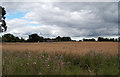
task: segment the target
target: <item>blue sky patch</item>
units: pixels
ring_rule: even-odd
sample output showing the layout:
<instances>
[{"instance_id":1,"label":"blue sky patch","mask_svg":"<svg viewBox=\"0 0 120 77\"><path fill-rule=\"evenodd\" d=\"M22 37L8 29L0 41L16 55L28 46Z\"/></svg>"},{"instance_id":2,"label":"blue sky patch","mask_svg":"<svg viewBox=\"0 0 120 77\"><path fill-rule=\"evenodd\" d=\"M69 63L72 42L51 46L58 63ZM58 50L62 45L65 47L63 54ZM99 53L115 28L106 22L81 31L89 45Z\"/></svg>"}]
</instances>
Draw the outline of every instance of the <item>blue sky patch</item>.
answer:
<instances>
[{"instance_id":1,"label":"blue sky patch","mask_svg":"<svg viewBox=\"0 0 120 77\"><path fill-rule=\"evenodd\" d=\"M28 24L31 26L39 26L41 25L33 24Z\"/></svg>"},{"instance_id":2,"label":"blue sky patch","mask_svg":"<svg viewBox=\"0 0 120 77\"><path fill-rule=\"evenodd\" d=\"M12 13L8 12L10 13L6 14L6 18L9 19L20 18L24 17L27 12L20 12Z\"/></svg>"}]
</instances>

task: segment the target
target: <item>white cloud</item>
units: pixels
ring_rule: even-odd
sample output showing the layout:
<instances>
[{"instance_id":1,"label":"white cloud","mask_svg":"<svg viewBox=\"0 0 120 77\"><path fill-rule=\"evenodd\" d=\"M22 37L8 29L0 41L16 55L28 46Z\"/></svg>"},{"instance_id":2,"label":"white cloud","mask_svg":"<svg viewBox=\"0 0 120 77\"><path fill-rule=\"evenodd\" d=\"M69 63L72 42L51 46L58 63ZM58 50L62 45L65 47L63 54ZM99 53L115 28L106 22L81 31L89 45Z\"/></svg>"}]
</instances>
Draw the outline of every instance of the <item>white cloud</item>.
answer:
<instances>
[{"instance_id":1,"label":"white cloud","mask_svg":"<svg viewBox=\"0 0 120 77\"><path fill-rule=\"evenodd\" d=\"M1 2L118 2L120 0L4 0Z\"/></svg>"},{"instance_id":2,"label":"white cloud","mask_svg":"<svg viewBox=\"0 0 120 77\"><path fill-rule=\"evenodd\" d=\"M6 8L8 12L12 12L14 15L14 12L27 12L24 17L7 20L8 29L7 33L12 33L18 36L22 36L26 37L28 35L32 33L37 33L43 36L48 37L64 36L77 37L89 37L93 36L95 37L103 35L104 36L112 36L117 35L118 32L117 31L118 26L117 23L117 14L118 12L117 7L118 9L117 3L108 3L110 2L104 3L81 3L83 2L77 3L73 2L69 3L53 3L55 2L47 3L43 3L45 2L39 3L24 2L22 3L13 3L15 2L9 3L9 2L3 4L5 8Z\"/></svg>"}]
</instances>

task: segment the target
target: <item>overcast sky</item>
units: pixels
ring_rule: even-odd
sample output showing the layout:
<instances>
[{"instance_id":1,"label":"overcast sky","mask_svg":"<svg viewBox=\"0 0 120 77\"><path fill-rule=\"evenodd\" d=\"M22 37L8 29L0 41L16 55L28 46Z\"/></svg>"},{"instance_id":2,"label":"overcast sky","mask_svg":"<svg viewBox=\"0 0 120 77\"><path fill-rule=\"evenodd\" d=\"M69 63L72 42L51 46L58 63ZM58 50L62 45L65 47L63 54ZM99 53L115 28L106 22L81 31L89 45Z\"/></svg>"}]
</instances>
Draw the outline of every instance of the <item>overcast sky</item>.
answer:
<instances>
[{"instance_id":1,"label":"overcast sky","mask_svg":"<svg viewBox=\"0 0 120 77\"><path fill-rule=\"evenodd\" d=\"M11 33L15 35L16 36L27 38L29 34L36 33L40 35L40 36L49 37L65 36L69 36L73 39L77 40L81 38L88 37L96 37L100 36L111 37L117 37L118 35L118 3L116 2L35 2L37 3L29 2L5 2L1 5L4 6L7 12L6 16L6 20L8 28L7 32L4 33Z\"/></svg>"}]
</instances>

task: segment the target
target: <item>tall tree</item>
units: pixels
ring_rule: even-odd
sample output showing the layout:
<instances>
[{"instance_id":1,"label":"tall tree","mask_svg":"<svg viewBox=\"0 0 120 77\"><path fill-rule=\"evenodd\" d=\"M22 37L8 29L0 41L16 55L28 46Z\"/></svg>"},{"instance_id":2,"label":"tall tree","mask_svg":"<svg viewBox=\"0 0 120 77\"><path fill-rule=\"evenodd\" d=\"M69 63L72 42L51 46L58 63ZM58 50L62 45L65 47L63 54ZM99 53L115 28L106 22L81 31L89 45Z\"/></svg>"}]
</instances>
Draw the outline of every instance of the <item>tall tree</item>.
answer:
<instances>
[{"instance_id":1,"label":"tall tree","mask_svg":"<svg viewBox=\"0 0 120 77\"><path fill-rule=\"evenodd\" d=\"M31 42L38 42L40 38L41 37L37 35L39 34L32 34L28 36L30 37L29 38L28 41Z\"/></svg>"},{"instance_id":2,"label":"tall tree","mask_svg":"<svg viewBox=\"0 0 120 77\"><path fill-rule=\"evenodd\" d=\"M10 34L6 34L2 36L2 41L5 42L15 42L19 40L19 38L14 36L15 35Z\"/></svg>"},{"instance_id":3,"label":"tall tree","mask_svg":"<svg viewBox=\"0 0 120 77\"><path fill-rule=\"evenodd\" d=\"M59 36L57 37L56 38L57 43L59 41L61 41L61 37Z\"/></svg>"},{"instance_id":4,"label":"tall tree","mask_svg":"<svg viewBox=\"0 0 120 77\"><path fill-rule=\"evenodd\" d=\"M4 8L5 7L0 6L0 21L1 23L0 28L0 32L3 32L7 30L7 28L5 20L5 16L6 12Z\"/></svg>"}]
</instances>

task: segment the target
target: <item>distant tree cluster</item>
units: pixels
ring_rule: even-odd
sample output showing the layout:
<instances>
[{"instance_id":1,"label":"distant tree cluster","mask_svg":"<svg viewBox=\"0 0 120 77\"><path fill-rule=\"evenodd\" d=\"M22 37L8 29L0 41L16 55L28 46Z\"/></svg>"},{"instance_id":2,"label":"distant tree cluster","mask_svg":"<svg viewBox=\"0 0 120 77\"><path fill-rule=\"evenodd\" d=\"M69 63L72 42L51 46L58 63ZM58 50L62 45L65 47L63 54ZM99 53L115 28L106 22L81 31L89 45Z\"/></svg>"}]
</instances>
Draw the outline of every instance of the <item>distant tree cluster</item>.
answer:
<instances>
[{"instance_id":1,"label":"distant tree cluster","mask_svg":"<svg viewBox=\"0 0 120 77\"><path fill-rule=\"evenodd\" d=\"M66 42L71 41L76 42L76 40L73 40L69 37L61 37L59 36L55 38L45 38L41 36L40 36L37 34L33 34L29 35L29 38L25 40L24 38L20 38L15 36L12 34L4 34L2 37L2 41L5 42ZM98 39L96 40L94 38L90 39L83 38L83 40L78 40L81 41L87 41L85 42L91 41L100 41L98 42L107 41L118 42L119 41L120 43L120 36L118 39L112 38L108 38L98 37Z\"/></svg>"},{"instance_id":2,"label":"distant tree cluster","mask_svg":"<svg viewBox=\"0 0 120 77\"><path fill-rule=\"evenodd\" d=\"M2 36L2 41L5 42L23 42L26 41L22 38L16 37L14 35L10 34L6 34Z\"/></svg>"},{"instance_id":3,"label":"distant tree cluster","mask_svg":"<svg viewBox=\"0 0 120 77\"><path fill-rule=\"evenodd\" d=\"M119 41L120 37L117 39L112 38L108 38L98 37L98 41L113 41L113 42L117 41L115 42L120 41L120 39Z\"/></svg>"},{"instance_id":4,"label":"distant tree cluster","mask_svg":"<svg viewBox=\"0 0 120 77\"><path fill-rule=\"evenodd\" d=\"M56 40L57 42L64 41L71 41L71 38L69 37L62 37L58 36L57 38L56 36Z\"/></svg>"},{"instance_id":5,"label":"distant tree cluster","mask_svg":"<svg viewBox=\"0 0 120 77\"><path fill-rule=\"evenodd\" d=\"M2 36L2 41L5 42L58 42L67 41L71 41L71 38L69 37L62 37L59 36L55 38L50 39L52 38L45 38L41 36L40 36L37 34L32 34L28 36L30 37L26 40L22 38L16 37L12 34L6 34Z\"/></svg>"},{"instance_id":6,"label":"distant tree cluster","mask_svg":"<svg viewBox=\"0 0 120 77\"><path fill-rule=\"evenodd\" d=\"M87 39L83 38L83 41L96 41L102 42L103 41L110 41L115 42L120 41L120 36L118 39L112 38L108 38L98 37L98 39L96 40L94 38L90 39ZM81 41L81 40L80 39L80 41Z\"/></svg>"},{"instance_id":7,"label":"distant tree cluster","mask_svg":"<svg viewBox=\"0 0 120 77\"><path fill-rule=\"evenodd\" d=\"M97 41L93 38L91 39L87 39L83 38L83 41Z\"/></svg>"}]
</instances>

